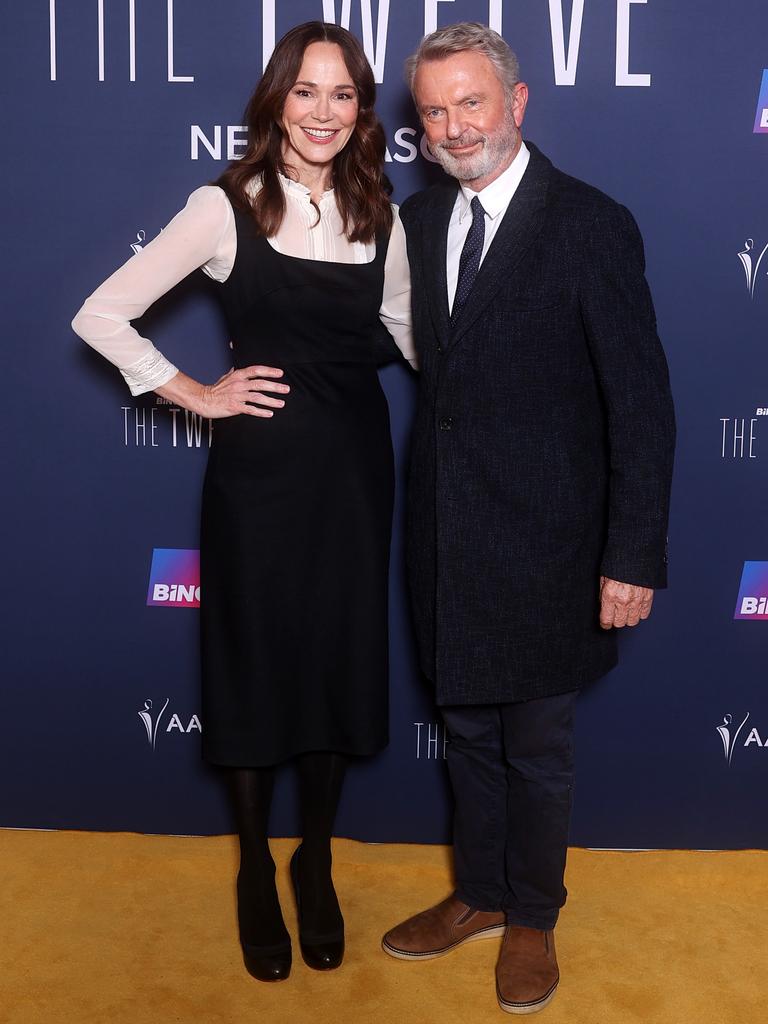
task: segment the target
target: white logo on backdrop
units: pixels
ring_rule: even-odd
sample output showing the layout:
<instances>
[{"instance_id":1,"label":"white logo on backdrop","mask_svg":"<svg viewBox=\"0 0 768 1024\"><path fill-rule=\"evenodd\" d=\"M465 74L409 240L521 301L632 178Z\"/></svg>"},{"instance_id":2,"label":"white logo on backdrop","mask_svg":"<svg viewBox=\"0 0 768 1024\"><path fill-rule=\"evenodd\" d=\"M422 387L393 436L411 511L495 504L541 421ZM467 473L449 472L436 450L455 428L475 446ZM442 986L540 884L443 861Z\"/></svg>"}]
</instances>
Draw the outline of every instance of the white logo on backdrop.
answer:
<instances>
[{"instance_id":1,"label":"white logo on backdrop","mask_svg":"<svg viewBox=\"0 0 768 1024\"><path fill-rule=\"evenodd\" d=\"M158 47L158 41L149 35L158 33L157 23L148 18L136 20L136 0L130 0L127 15L112 10L116 5L97 0L91 6L94 31L85 34L96 46L95 62L85 43L76 49L77 59L95 65L100 83L127 73L128 81L135 82L142 63L137 57L143 46ZM548 4L537 4L538 17L549 25L554 81L557 86L574 86L580 57L585 0L573 0L565 8L565 0L549 0ZM390 0L381 0L374 6L371 0L359 0L363 48L374 72L375 81L380 84L384 81L388 42L402 26L390 26ZM651 74L630 72L631 7L635 5L646 5L649 0L616 0L616 33L607 37L607 48L615 54L615 87L650 87ZM167 0L166 18L159 21L159 31L165 38L167 57L167 82L193 83L195 74L179 75L174 56L176 34L174 0ZM262 68L266 67L277 39L277 6L275 0L265 0L261 6ZM49 0L48 32L50 80L55 82L59 75L58 59L57 0ZM322 20L350 28L353 7L350 0L342 0L339 11L335 0L322 0ZM423 14L423 33L428 34L438 27L439 0L424 0L418 7ZM503 0L491 0L488 9L488 26L503 35ZM206 33L199 41L200 50L217 43ZM254 40L244 36L244 53L252 53ZM192 71L192 53L185 57L184 70ZM400 67L390 62L390 73L400 77ZM648 31L647 20L641 17L640 31ZM180 5L179 18L184 22L184 5ZM72 71L69 62L64 69Z\"/></svg>"},{"instance_id":2,"label":"white logo on backdrop","mask_svg":"<svg viewBox=\"0 0 768 1024\"><path fill-rule=\"evenodd\" d=\"M729 767L732 761L739 737L750 716L750 711L745 716L737 727L734 724L733 716L729 713L724 716L722 724L716 728L722 742L724 757ZM764 749L768 749L768 734L764 743L757 728L753 726L739 747L745 748L753 746Z\"/></svg>"},{"instance_id":3,"label":"white logo on backdrop","mask_svg":"<svg viewBox=\"0 0 768 1024\"><path fill-rule=\"evenodd\" d=\"M760 271L763 259L768 251L768 242L758 254L755 248L755 241L751 238L747 238L744 244L744 250L739 252L738 255L743 267L746 279L747 289L751 299L754 297L755 288Z\"/></svg>"},{"instance_id":4,"label":"white logo on backdrop","mask_svg":"<svg viewBox=\"0 0 768 1024\"><path fill-rule=\"evenodd\" d=\"M721 458L740 459L757 459L756 443L757 439L756 432L757 416L762 414L762 410L757 410L757 415L750 418L742 417L721 417L720 421L722 425L721 446Z\"/></svg>"},{"instance_id":5,"label":"white logo on backdrop","mask_svg":"<svg viewBox=\"0 0 768 1024\"><path fill-rule=\"evenodd\" d=\"M161 710L155 714L153 710L153 700L148 698L144 702L144 710L137 712L144 725L149 745L155 751L160 727L164 714L170 703L170 698L166 698ZM183 734L189 734L194 731L201 733L202 729L199 717L194 713L185 726L178 713L173 713L167 725L163 731L167 733L177 731Z\"/></svg>"},{"instance_id":6,"label":"white logo on backdrop","mask_svg":"<svg viewBox=\"0 0 768 1024\"><path fill-rule=\"evenodd\" d=\"M136 242L131 243L130 247L134 253L134 254L138 254L143 248L143 244L147 235L143 229L137 232L136 238Z\"/></svg>"},{"instance_id":7,"label":"white logo on backdrop","mask_svg":"<svg viewBox=\"0 0 768 1024\"><path fill-rule=\"evenodd\" d=\"M122 432L124 447L151 448L169 447L180 448L210 448L214 429L212 420L177 406L164 398L156 397L152 406L144 402L120 407L123 415Z\"/></svg>"},{"instance_id":8,"label":"white logo on backdrop","mask_svg":"<svg viewBox=\"0 0 768 1024\"><path fill-rule=\"evenodd\" d=\"M156 745L158 728L164 713L168 706L170 699L166 698L162 708L157 715L153 718L153 701L149 699L144 700L144 710L137 712L145 727L148 741L154 751Z\"/></svg>"},{"instance_id":9,"label":"white logo on backdrop","mask_svg":"<svg viewBox=\"0 0 768 1024\"><path fill-rule=\"evenodd\" d=\"M417 722L413 723L416 730L416 759L446 759L446 747L449 741L445 726L439 722Z\"/></svg>"},{"instance_id":10,"label":"white logo on backdrop","mask_svg":"<svg viewBox=\"0 0 768 1024\"><path fill-rule=\"evenodd\" d=\"M241 160L247 146L247 126L217 124L205 127L193 123L190 127L190 159L196 161L207 155L214 160ZM437 162L430 152L423 132L412 126L402 126L394 132L391 143L385 149L385 162L412 163L420 153L425 160L433 163Z\"/></svg>"}]
</instances>

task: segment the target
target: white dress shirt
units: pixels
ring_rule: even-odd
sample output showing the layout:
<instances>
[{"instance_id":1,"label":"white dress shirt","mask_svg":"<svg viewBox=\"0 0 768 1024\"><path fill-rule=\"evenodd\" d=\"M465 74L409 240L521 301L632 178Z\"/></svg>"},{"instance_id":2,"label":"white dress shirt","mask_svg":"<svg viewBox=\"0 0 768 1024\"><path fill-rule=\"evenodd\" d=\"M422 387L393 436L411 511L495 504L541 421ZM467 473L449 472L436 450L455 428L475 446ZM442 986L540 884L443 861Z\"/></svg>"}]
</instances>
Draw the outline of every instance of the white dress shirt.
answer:
<instances>
[{"instance_id":1,"label":"white dress shirt","mask_svg":"<svg viewBox=\"0 0 768 1024\"><path fill-rule=\"evenodd\" d=\"M447 259L446 263L449 312L452 311L457 285L460 255L472 222L470 205L473 198L477 195L485 212L485 233L480 265L483 261L511 200L516 192L530 159L530 152L523 142L518 152L509 167L485 188L478 192L462 184L459 190L449 223L447 239Z\"/></svg>"},{"instance_id":2,"label":"white dress shirt","mask_svg":"<svg viewBox=\"0 0 768 1024\"><path fill-rule=\"evenodd\" d=\"M75 333L120 369L134 396L163 386L178 372L177 368L131 326L131 321L142 315L151 304L199 267L215 281L225 281L234 267L237 239L233 209L224 191L216 186L204 186L191 193L187 203L162 232L107 279L85 302L72 323ZM333 190L324 193L319 202L320 218L310 200L310 189L281 175L286 201L286 213L277 235L267 240L277 251L295 257L354 264L370 262L375 258L375 243L349 242L344 233ZM384 287L379 315L406 359L416 361L411 329L410 280L405 238L397 207L393 206L394 220L384 268Z\"/></svg>"}]
</instances>

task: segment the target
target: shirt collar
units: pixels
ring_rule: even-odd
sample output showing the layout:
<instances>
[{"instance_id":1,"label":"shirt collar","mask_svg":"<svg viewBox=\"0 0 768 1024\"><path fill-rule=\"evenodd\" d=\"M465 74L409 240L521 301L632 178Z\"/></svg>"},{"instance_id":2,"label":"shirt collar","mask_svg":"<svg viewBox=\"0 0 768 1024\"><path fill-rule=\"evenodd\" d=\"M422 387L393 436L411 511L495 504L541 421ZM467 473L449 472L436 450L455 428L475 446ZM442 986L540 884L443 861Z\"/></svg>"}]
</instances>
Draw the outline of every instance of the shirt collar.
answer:
<instances>
[{"instance_id":1,"label":"shirt collar","mask_svg":"<svg viewBox=\"0 0 768 1024\"><path fill-rule=\"evenodd\" d=\"M474 191L464 184L460 185L460 199L459 222L461 222L470 210L471 201L475 196L479 198L485 212L490 219L495 219L506 210L520 182L527 167L530 157L530 152L523 141L519 150L509 167L492 182L478 193Z\"/></svg>"},{"instance_id":2,"label":"shirt collar","mask_svg":"<svg viewBox=\"0 0 768 1024\"><path fill-rule=\"evenodd\" d=\"M278 176L284 190L287 194L306 202L310 200L311 191L307 186L284 175L278 172ZM320 204L333 199L335 190L331 189L324 192L320 199Z\"/></svg>"}]
</instances>

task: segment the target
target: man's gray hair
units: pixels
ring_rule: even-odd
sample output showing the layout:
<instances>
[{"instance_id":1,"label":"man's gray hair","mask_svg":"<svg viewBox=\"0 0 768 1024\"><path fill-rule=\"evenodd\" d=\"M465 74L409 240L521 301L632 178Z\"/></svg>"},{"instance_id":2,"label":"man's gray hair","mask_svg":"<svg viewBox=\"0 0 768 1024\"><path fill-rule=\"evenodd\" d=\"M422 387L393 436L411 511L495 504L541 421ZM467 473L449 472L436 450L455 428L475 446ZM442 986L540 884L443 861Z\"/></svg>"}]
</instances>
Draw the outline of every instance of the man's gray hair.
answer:
<instances>
[{"instance_id":1,"label":"man's gray hair","mask_svg":"<svg viewBox=\"0 0 768 1024\"><path fill-rule=\"evenodd\" d=\"M454 54L470 51L481 53L491 62L507 94L511 93L520 80L520 72L518 59L501 35L481 23L473 22L460 22L435 31L423 38L416 52L407 59L405 66L406 80L412 93L415 76L419 65L425 61L444 59Z\"/></svg>"}]
</instances>

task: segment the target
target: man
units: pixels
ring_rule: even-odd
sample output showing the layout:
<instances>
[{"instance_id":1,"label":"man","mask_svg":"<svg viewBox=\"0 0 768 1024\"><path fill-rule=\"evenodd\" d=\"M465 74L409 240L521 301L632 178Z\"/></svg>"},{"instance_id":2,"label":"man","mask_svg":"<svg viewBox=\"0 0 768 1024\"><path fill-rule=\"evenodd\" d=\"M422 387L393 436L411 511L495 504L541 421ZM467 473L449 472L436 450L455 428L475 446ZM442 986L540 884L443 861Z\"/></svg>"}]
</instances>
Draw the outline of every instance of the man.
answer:
<instances>
[{"instance_id":1,"label":"man","mask_svg":"<svg viewBox=\"0 0 768 1024\"><path fill-rule=\"evenodd\" d=\"M528 1013L546 1006L560 981L552 932L567 893L563 885L573 775L572 716L576 692L617 663L615 629L648 618L654 588L666 586L666 534L674 424L666 364L656 331L640 236L629 212L597 190L558 171L520 132L528 95L514 56L498 33L466 22L427 35L409 65L411 86L431 151L451 178L411 198L402 206L413 279L415 329L421 369L420 397L413 437L408 558L415 621L424 671L433 680L449 734L448 766L455 797L454 850L456 890L448 899L387 932L382 947L395 958L420 960L437 957L472 939L504 935L496 971L498 1001L508 1013Z\"/></svg>"}]
</instances>

